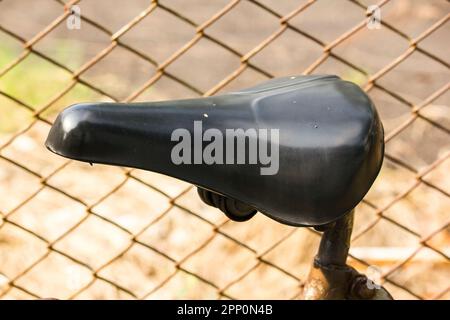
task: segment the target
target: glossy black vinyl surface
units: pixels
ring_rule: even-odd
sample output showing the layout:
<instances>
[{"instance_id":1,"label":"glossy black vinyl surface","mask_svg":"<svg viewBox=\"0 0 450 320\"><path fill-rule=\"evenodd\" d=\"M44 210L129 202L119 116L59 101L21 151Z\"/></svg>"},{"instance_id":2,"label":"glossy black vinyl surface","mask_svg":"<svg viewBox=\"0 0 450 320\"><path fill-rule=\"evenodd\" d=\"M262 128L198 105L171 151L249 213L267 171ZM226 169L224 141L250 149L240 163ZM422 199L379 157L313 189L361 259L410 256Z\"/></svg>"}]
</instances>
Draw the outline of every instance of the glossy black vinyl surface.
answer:
<instances>
[{"instance_id":1,"label":"glossy black vinyl surface","mask_svg":"<svg viewBox=\"0 0 450 320\"><path fill-rule=\"evenodd\" d=\"M243 202L274 219L287 224L313 226L322 225L337 219L357 205L370 188L380 169L384 154L383 128L372 102L358 86L334 76L302 76L270 80L253 88L218 96L195 99L130 104L114 103L87 103L71 106L59 115L50 132L46 144L50 150L62 156L88 162L134 167L161 173L181 179L201 187ZM203 131L214 127L225 134L225 129L279 129L279 169L276 175L261 175L261 164L174 164L171 159L171 150L178 143L171 140L172 132L178 128L184 128L193 134L194 121L202 121Z\"/></svg>"}]
</instances>

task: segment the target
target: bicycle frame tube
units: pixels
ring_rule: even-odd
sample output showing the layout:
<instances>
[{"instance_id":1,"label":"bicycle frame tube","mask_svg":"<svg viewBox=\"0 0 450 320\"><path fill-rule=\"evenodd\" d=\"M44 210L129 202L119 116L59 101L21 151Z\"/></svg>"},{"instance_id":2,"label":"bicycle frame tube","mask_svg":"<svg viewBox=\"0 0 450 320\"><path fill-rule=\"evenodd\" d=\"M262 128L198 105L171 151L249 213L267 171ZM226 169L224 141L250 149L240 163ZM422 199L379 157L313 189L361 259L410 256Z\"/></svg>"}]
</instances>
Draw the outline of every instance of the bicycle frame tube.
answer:
<instances>
[{"instance_id":1,"label":"bicycle frame tube","mask_svg":"<svg viewBox=\"0 0 450 320\"><path fill-rule=\"evenodd\" d=\"M304 287L303 298L309 300L358 299L385 300L393 299L391 295L381 286L377 287L367 286L370 281L366 276L361 274L353 268L347 265L346 262L349 250L354 217L354 210L352 210L343 217L325 227L320 244L317 256L315 258L311 271Z\"/></svg>"}]
</instances>

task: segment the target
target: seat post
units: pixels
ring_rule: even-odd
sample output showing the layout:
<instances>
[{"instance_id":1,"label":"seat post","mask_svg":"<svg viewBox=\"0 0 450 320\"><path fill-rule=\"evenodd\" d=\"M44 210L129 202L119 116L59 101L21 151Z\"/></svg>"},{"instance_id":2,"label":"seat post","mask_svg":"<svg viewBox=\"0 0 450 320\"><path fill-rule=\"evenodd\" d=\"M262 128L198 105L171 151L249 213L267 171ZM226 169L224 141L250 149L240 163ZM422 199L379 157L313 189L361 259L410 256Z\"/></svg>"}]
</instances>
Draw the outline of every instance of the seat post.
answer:
<instances>
[{"instance_id":1,"label":"seat post","mask_svg":"<svg viewBox=\"0 0 450 320\"><path fill-rule=\"evenodd\" d=\"M320 229L323 233L318 252L316 256L310 273L304 287L303 294L303 299L310 300L360 299L385 300L389 300L393 298L383 287L375 285L365 276L346 264L349 250L354 218L354 208L338 220Z\"/></svg>"},{"instance_id":2,"label":"seat post","mask_svg":"<svg viewBox=\"0 0 450 320\"><path fill-rule=\"evenodd\" d=\"M318 253L316 257L317 262L323 265L338 265L345 266L350 246L350 240L353 227L354 213L354 209L338 220L329 225L324 231L322 236Z\"/></svg>"}]
</instances>

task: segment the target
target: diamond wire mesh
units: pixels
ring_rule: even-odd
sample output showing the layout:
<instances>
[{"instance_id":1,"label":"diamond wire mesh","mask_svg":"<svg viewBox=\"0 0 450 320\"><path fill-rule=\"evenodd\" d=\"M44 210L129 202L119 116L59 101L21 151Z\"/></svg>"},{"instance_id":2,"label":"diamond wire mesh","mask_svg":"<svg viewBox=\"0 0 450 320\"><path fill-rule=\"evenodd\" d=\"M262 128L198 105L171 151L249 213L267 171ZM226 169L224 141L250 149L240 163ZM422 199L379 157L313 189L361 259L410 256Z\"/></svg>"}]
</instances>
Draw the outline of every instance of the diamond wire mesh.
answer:
<instances>
[{"instance_id":1,"label":"diamond wire mesh","mask_svg":"<svg viewBox=\"0 0 450 320\"><path fill-rule=\"evenodd\" d=\"M323 4L318 1L228 1L209 2L151 1L127 6L139 8L133 12L98 1L96 14L88 14L89 0L66 2L46 0L39 4L52 6L50 17L24 37L5 21L0 21L0 35L20 48L19 53L0 65L0 103L11 108L3 111L2 132L14 120L18 123L0 139L1 214L0 235L0 294L2 298L229 298L298 298L319 238L313 230L282 226L259 215L248 223L236 224L200 202L189 185L172 179L134 169L87 166L56 157L42 150L42 144L57 111L81 98L73 92L88 91L90 100L127 102L210 95L280 75L332 72L360 84L379 107L386 131L386 159L380 176L358 210L349 263L364 273L371 264L380 267L382 283L398 298L428 299L449 297L449 235L450 183L448 172L450 167L448 91L449 62L444 54L448 35L449 6L443 1L435 7L422 5L432 18L426 26L417 26L414 21L396 27L396 20L381 19L381 30L367 30L369 15L364 1L348 0ZM101 34L105 38L83 62L75 63L70 59L57 59L48 48L54 48L57 42L39 46L65 25L74 4L81 7L81 32ZM160 21L162 25L148 27L136 33L145 36L147 31L156 37L151 48L139 49L140 42L130 43L125 37L147 21ZM12 84L24 82L29 75L35 100L16 93ZM111 80L103 75L119 68L125 64L124 73ZM33 62L49 65L39 71L41 78L32 76ZM50 94L40 87L47 77L53 81ZM389 14L393 5L391 1L381 1L378 5ZM343 21L334 28L327 26L336 14ZM119 22L114 24L104 17L105 12L112 12ZM139 59L138 66L125 63L124 55L129 59ZM367 44L373 52L365 51L350 51ZM12 2L0 1L0 10L5 10ZM31 4L17 1L18 11ZM111 89L104 85L115 80L118 84ZM389 49L401 42L400 50ZM75 30L63 34L69 39ZM438 33L443 37L428 41ZM382 31L380 38L372 37ZM111 58L110 64L101 64Z\"/></svg>"}]
</instances>

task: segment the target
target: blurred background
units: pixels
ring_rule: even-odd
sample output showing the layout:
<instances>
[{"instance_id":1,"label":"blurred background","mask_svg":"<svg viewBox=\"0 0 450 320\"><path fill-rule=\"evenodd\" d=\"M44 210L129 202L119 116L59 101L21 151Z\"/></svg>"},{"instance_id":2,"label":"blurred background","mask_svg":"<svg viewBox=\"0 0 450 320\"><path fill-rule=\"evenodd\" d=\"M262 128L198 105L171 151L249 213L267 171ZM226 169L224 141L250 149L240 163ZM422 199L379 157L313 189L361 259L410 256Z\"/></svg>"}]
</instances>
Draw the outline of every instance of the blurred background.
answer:
<instances>
[{"instance_id":1,"label":"blurred background","mask_svg":"<svg viewBox=\"0 0 450 320\"><path fill-rule=\"evenodd\" d=\"M398 299L450 299L450 168L449 19L450 5L446 0L380 1L381 25L367 25L367 8L373 1L341 0L298 1L294 0L200 0L120 1L0 0L0 297L4 299L28 299L50 297L65 299L203 299L294 299L299 297L321 237L311 229L285 226L258 214L246 224L229 221L220 211L202 204L192 186L174 179L140 170L87 164L58 157L45 149L44 142L52 122L60 111L71 104L86 101L152 101L212 95L253 85L272 77L308 74L336 74L361 86L372 98L382 118L386 135L386 157L380 175L363 202L357 207L355 228L348 262L361 272L376 269L383 285Z\"/></svg>"}]
</instances>

